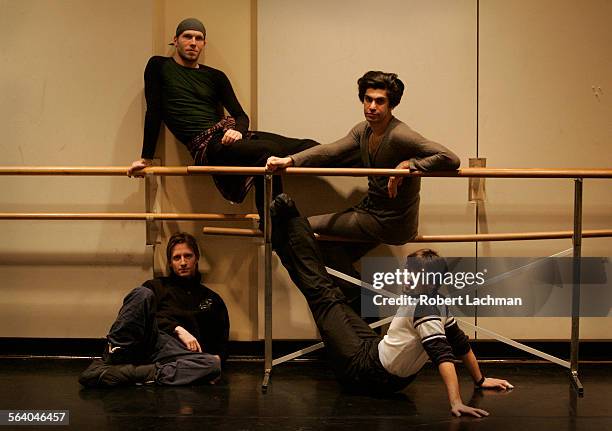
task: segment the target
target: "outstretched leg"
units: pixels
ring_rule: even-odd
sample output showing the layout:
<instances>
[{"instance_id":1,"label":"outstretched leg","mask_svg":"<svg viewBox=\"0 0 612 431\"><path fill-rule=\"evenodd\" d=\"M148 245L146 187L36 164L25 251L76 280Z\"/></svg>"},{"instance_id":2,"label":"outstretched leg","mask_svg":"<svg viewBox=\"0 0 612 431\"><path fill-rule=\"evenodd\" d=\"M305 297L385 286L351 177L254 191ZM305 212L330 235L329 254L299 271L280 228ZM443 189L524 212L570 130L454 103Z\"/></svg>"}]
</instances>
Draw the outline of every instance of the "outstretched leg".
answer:
<instances>
[{"instance_id":1,"label":"outstretched leg","mask_svg":"<svg viewBox=\"0 0 612 431\"><path fill-rule=\"evenodd\" d=\"M273 238L273 246L295 284L305 296L332 362L332 366L341 379L358 373L358 364L362 362L362 357L365 353L364 347L365 343L377 340L379 336L347 305L345 297L326 272L318 245L308 221L300 216L292 200L285 195L280 195L275 198L272 208Z\"/></svg>"},{"instance_id":2,"label":"outstretched leg","mask_svg":"<svg viewBox=\"0 0 612 431\"><path fill-rule=\"evenodd\" d=\"M380 243L379 239L365 228L377 224L371 215L350 208L342 212L312 216L308 219L314 231L319 234L355 239L355 242L341 241L318 241L325 265L354 278L360 279L361 275L354 265L365 255ZM338 277L332 276L333 281L342 291L347 298L347 302L356 313L364 318L366 322L376 321L376 315L372 315L371 307L366 310L362 310L362 297L371 298L370 292ZM364 316L364 312L370 314Z\"/></svg>"},{"instance_id":3,"label":"outstretched leg","mask_svg":"<svg viewBox=\"0 0 612 431\"><path fill-rule=\"evenodd\" d=\"M291 138L276 134L265 132L252 132L250 136L228 145L223 145L218 141L212 142L208 150L209 163L213 165L263 167L270 156L286 157L320 144L314 140L308 139ZM257 175L254 179L256 206L262 221L263 219L263 177ZM215 181L221 182L230 186L241 181L238 176L215 176ZM273 196L282 193L282 178L276 175L273 179Z\"/></svg>"}]
</instances>

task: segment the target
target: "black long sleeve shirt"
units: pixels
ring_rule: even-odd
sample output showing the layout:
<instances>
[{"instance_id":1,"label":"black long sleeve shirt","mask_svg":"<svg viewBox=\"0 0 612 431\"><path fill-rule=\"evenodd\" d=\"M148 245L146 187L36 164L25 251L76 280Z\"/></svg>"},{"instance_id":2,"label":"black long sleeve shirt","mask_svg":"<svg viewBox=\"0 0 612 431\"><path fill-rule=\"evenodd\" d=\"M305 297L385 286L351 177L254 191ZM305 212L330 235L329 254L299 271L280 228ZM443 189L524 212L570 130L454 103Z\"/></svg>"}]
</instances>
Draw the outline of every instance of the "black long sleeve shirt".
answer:
<instances>
[{"instance_id":1,"label":"black long sleeve shirt","mask_svg":"<svg viewBox=\"0 0 612 431\"><path fill-rule=\"evenodd\" d=\"M143 285L153 291L155 296L156 318L160 330L175 337L174 331L177 326L181 326L191 333L198 341L204 352L219 355L224 360L227 356L230 323L227 309L221 297L209 288L200 283L200 274L193 278L187 279L173 275L169 277L162 277L147 281Z\"/></svg>"},{"instance_id":2,"label":"black long sleeve shirt","mask_svg":"<svg viewBox=\"0 0 612 431\"><path fill-rule=\"evenodd\" d=\"M141 156L145 158L153 158L161 125L163 121L176 138L184 144L188 143L198 134L211 127L224 117L224 107L236 121L236 130L245 135L249 126L249 119L241 106L227 77L222 71L200 64L198 68L190 68L179 65L172 57L153 56L148 62L144 74L147 109L145 117L143 144Z\"/></svg>"}]
</instances>

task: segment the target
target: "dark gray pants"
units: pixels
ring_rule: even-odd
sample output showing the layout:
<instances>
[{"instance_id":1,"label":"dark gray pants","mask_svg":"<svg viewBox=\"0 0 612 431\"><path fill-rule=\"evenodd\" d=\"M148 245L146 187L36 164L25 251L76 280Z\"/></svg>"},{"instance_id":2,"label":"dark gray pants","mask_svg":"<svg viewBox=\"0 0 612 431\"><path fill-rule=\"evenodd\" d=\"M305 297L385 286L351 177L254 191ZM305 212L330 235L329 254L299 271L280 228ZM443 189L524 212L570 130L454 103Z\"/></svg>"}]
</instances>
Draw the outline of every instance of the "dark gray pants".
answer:
<instances>
[{"instance_id":1,"label":"dark gray pants","mask_svg":"<svg viewBox=\"0 0 612 431\"><path fill-rule=\"evenodd\" d=\"M165 385L181 385L188 384L198 381L210 381L219 376L221 369L219 357L205 353L190 352L178 339L159 330L155 319L154 300L154 294L150 289L140 286L130 292L125 298L117 317L110 330L107 338L111 345L121 347L126 353L128 358L126 362L137 364L148 363L155 363L157 368L156 382Z\"/></svg>"}]
</instances>

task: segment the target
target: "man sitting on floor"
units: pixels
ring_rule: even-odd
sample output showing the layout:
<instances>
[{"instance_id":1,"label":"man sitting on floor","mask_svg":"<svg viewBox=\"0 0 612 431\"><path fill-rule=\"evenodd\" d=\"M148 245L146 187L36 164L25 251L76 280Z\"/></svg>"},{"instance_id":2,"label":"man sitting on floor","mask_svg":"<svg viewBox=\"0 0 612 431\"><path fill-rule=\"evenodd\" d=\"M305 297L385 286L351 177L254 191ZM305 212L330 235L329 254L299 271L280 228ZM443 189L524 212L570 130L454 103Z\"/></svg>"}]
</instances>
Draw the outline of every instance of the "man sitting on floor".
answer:
<instances>
[{"instance_id":1,"label":"man sitting on floor","mask_svg":"<svg viewBox=\"0 0 612 431\"><path fill-rule=\"evenodd\" d=\"M180 385L198 382L215 382L221 375L221 362L226 358L229 333L229 319L226 307L220 296L202 284L198 269L199 249L194 237L186 233L176 233L170 237L166 250L170 276L151 279L133 290L126 296L116 319L107 336L107 344L101 360L97 359L80 375L79 382L85 387L107 387L138 383L156 383L166 385Z\"/></svg>"},{"instance_id":2,"label":"man sitting on floor","mask_svg":"<svg viewBox=\"0 0 612 431\"><path fill-rule=\"evenodd\" d=\"M325 345L332 367L339 381L347 388L375 394L386 394L401 390L410 383L429 358L438 369L446 387L452 414L459 417L463 414L479 417L489 415L486 411L464 405L460 395L458 379L453 361L457 356L461 359L473 378L476 388L509 390L513 386L505 380L485 377L482 373L467 338L447 309L440 310L436 307L424 306L401 307L394 318L386 335L383 339L363 321L347 303L346 298L327 273L323 262L323 258L308 220L301 217L292 200L282 193L275 198L271 209L273 226L273 246L293 281L305 296ZM446 261L431 250L422 250L413 254L409 261L410 271L447 272ZM420 292L436 296L439 286L419 286Z\"/></svg>"}]
</instances>

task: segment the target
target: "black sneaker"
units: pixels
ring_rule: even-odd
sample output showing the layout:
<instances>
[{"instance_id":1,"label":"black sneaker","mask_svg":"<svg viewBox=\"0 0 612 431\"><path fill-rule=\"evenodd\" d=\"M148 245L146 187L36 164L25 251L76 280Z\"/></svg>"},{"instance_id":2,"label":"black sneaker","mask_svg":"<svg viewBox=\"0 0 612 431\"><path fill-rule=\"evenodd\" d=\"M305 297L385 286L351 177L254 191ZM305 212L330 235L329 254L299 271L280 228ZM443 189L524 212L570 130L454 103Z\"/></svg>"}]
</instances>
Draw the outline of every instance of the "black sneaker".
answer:
<instances>
[{"instance_id":1,"label":"black sneaker","mask_svg":"<svg viewBox=\"0 0 612 431\"><path fill-rule=\"evenodd\" d=\"M273 250L277 251L287 240L287 226L288 220L301 216L293 200L286 194L283 193L276 196L272 202L270 210L272 225L272 235L271 240Z\"/></svg>"},{"instance_id":2,"label":"black sneaker","mask_svg":"<svg viewBox=\"0 0 612 431\"><path fill-rule=\"evenodd\" d=\"M112 387L131 384L141 385L142 384L154 384L157 369L155 364L140 365L136 366L131 364L111 365L105 363L101 360L95 359L90 365L79 377L79 383L84 386L89 388L98 387Z\"/></svg>"},{"instance_id":3,"label":"black sneaker","mask_svg":"<svg viewBox=\"0 0 612 431\"><path fill-rule=\"evenodd\" d=\"M118 346L114 346L108 341L103 352L102 357L103 362L110 365L123 364L133 362L130 357L129 354L125 348Z\"/></svg>"},{"instance_id":4,"label":"black sneaker","mask_svg":"<svg viewBox=\"0 0 612 431\"><path fill-rule=\"evenodd\" d=\"M270 210L271 215L274 221L281 219L287 219L291 218L300 217L300 213L295 204L294 200L285 193L281 193L275 197L271 205Z\"/></svg>"}]
</instances>

